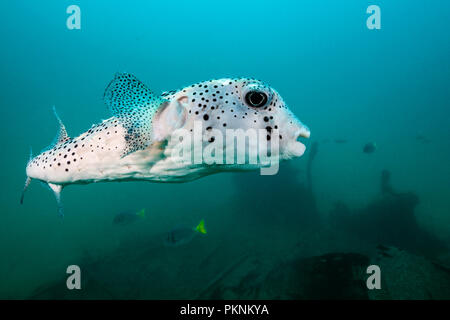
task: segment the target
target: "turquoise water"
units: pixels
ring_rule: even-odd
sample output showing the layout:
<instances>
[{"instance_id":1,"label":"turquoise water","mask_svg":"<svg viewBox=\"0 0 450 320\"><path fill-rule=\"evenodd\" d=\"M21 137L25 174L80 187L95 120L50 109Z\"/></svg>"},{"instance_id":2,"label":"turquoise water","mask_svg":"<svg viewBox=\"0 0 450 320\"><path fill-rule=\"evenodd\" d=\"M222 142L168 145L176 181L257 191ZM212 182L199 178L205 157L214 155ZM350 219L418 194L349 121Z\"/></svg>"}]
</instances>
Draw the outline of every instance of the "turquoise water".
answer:
<instances>
[{"instance_id":1,"label":"turquoise water","mask_svg":"<svg viewBox=\"0 0 450 320\"><path fill-rule=\"evenodd\" d=\"M450 44L447 27L450 16L450 3L442 1L242 1L224 1L129 1L121 3L106 1L4 1L0 6L2 48L0 52L2 123L2 183L0 219L0 298L31 298L39 291L65 280L67 266L73 264L98 266L99 271L89 273L93 282L102 284L98 292L90 294L88 283L83 297L146 298L194 298L203 295L209 284L243 256L251 255L253 263L244 263L230 275L235 281L244 277L249 267L260 275L290 257L310 257L332 252L354 252L371 256L379 243L398 247L449 266L450 224L450 112ZM283 165L277 177L263 177L250 173L230 173L214 175L184 184L155 184L144 182L104 183L67 187L63 193L65 218L57 218L54 196L34 180L27 192L23 206L19 204L30 146L36 153L51 142L58 128L50 106L55 105L71 136L77 136L95 123L110 116L102 98L105 87L118 70L133 73L157 93L213 78L245 76L262 79L278 90L291 109L312 130L305 155ZM353 223L333 214L338 202L357 214L378 200L394 202L392 214L379 224L381 234L397 230L395 239L389 235L374 239L353 231L367 228L359 219L352 230L345 227ZM204 217L209 233L180 248L167 248L162 245L165 234L179 224L195 226ZM392 187L399 192L413 192L419 200L407 222L401 219L404 206L396 206L397 198L384 199L380 191L380 175L383 170L390 170ZM111 222L119 212L146 208L147 217L124 227L118 227ZM381 7L381 30L368 30L366 9L371 3ZM81 30L68 30L66 8L73 3L81 8ZM434 240L415 245L412 241L418 229ZM318 142L318 151L310 170L307 165L313 142ZM363 145L375 141L378 149L372 154L362 153ZM62 289L51 297L64 298L66 293ZM312 190L306 186L308 171L311 175ZM137 290L147 280L155 285ZM418 224L407 230L411 219ZM376 221L383 211L372 213Z\"/></svg>"}]
</instances>

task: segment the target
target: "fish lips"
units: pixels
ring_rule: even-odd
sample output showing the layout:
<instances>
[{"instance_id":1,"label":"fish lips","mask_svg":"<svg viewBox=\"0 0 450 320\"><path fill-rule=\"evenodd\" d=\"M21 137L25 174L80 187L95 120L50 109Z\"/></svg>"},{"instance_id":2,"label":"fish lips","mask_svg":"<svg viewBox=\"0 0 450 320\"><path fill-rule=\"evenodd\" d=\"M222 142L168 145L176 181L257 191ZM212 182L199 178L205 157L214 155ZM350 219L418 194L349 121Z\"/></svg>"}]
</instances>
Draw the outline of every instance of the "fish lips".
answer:
<instances>
[{"instance_id":1,"label":"fish lips","mask_svg":"<svg viewBox=\"0 0 450 320\"><path fill-rule=\"evenodd\" d=\"M301 125L299 129L296 131L294 135L294 139L289 142L287 148L288 146L288 150L289 154L295 157L301 157L304 153L306 149L306 146L300 141L299 140L303 138L309 139L310 135L310 131L308 127L303 125Z\"/></svg>"}]
</instances>

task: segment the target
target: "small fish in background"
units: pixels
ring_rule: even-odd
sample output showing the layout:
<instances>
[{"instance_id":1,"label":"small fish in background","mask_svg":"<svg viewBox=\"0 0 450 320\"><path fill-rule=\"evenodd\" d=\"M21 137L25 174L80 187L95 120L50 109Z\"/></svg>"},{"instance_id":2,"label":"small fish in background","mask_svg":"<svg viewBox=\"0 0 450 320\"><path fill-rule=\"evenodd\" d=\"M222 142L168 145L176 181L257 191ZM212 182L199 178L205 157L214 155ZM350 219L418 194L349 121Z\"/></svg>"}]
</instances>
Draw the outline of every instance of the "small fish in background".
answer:
<instances>
[{"instance_id":1,"label":"small fish in background","mask_svg":"<svg viewBox=\"0 0 450 320\"><path fill-rule=\"evenodd\" d=\"M377 148L377 147L376 143L372 142L368 142L370 143L365 144L363 148L363 152L369 154L374 153Z\"/></svg>"},{"instance_id":2,"label":"small fish in background","mask_svg":"<svg viewBox=\"0 0 450 320\"><path fill-rule=\"evenodd\" d=\"M169 231L164 242L168 246L180 246L188 243L194 239L198 234L203 234L203 235L207 233L205 226L203 218L196 227L192 228L187 227L183 226L177 227Z\"/></svg>"},{"instance_id":3,"label":"small fish in background","mask_svg":"<svg viewBox=\"0 0 450 320\"><path fill-rule=\"evenodd\" d=\"M348 140L344 139L335 139L334 142L338 144L343 144L348 142Z\"/></svg>"},{"instance_id":4,"label":"small fish in background","mask_svg":"<svg viewBox=\"0 0 450 320\"><path fill-rule=\"evenodd\" d=\"M140 210L136 212L137 211L130 211L122 212L116 215L113 220L113 224L115 225L119 225L124 226L132 223L140 219L142 219L146 217L145 208L144 208Z\"/></svg>"},{"instance_id":5,"label":"small fish in background","mask_svg":"<svg viewBox=\"0 0 450 320\"><path fill-rule=\"evenodd\" d=\"M415 139L419 142L425 144L429 143L431 141L428 138L423 135L419 134L418 134Z\"/></svg>"}]
</instances>

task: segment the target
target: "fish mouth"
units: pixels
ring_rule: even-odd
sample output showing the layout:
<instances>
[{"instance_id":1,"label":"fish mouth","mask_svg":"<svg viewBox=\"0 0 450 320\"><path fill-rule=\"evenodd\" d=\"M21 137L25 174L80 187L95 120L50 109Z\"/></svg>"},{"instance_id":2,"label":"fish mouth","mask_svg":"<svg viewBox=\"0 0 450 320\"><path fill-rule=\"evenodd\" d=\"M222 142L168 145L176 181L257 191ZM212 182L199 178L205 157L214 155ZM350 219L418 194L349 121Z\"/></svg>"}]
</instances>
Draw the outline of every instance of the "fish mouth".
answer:
<instances>
[{"instance_id":1,"label":"fish mouth","mask_svg":"<svg viewBox=\"0 0 450 320\"><path fill-rule=\"evenodd\" d=\"M295 136L298 138L296 138L297 142L299 140L297 139L304 138L308 139L310 136L310 131L308 127L304 126L303 126L296 132Z\"/></svg>"},{"instance_id":2,"label":"fish mouth","mask_svg":"<svg viewBox=\"0 0 450 320\"><path fill-rule=\"evenodd\" d=\"M307 139L310 137L310 130L306 126L302 126L297 130L294 135L295 140L292 141L289 146L290 152L293 156L298 157L302 156L306 150L306 146L302 143L300 139L304 138Z\"/></svg>"}]
</instances>

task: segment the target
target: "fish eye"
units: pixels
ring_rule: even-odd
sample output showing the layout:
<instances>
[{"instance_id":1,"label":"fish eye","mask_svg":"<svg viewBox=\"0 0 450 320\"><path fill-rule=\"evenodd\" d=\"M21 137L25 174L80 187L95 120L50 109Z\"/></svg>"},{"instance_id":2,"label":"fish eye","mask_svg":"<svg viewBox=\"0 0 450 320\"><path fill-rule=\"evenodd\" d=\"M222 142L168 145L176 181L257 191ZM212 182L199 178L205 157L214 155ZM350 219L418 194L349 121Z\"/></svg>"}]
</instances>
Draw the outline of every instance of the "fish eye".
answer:
<instances>
[{"instance_id":1,"label":"fish eye","mask_svg":"<svg viewBox=\"0 0 450 320\"><path fill-rule=\"evenodd\" d=\"M245 96L245 101L248 105L252 107L259 108L263 106L267 103L268 99L267 94L261 91L252 90L254 91L249 91Z\"/></svg>"}]
</instances>

